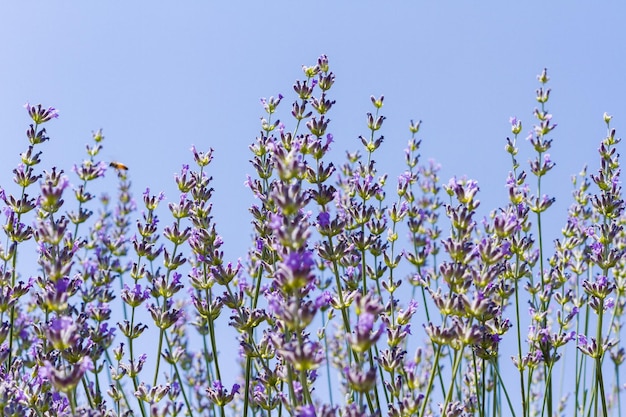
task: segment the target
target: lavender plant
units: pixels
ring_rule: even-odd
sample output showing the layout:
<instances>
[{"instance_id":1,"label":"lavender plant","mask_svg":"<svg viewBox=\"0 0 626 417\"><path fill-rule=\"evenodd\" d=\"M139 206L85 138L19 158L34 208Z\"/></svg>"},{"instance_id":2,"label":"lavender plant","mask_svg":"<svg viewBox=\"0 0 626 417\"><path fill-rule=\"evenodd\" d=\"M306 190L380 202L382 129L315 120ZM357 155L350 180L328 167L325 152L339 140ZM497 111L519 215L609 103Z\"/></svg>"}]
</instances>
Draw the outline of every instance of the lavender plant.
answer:
<instances>
[{"instance_id":1,"label":"lavender plant","mask_svg":"<svg viewBox=\"0 0 626 417\"><path fill-rule=\"evenodd\" d=\"M181 194L169 197L168 212L159 207L166 196L145 189L138 209L126 165L101 161L104 135L95 131L84 162L72 168L74 178L58 168L39 171L44 143L50 140L44 126L59 116L54 108L25 105L32 122L26 132L29 144L14 172L14 191L2 187L5 242L0 248L2 290L0 300L0 408L5 416L386 416L622 416L624 346L622 340L626 285L626 231L616 134L609 115L603 115L608 132L599 149L599 171L573 177L573 199L561 235L550 249L544 225L555 198L545 194L543 177L555 166L549 153L555 125L547 108L550 95L548 71L540 73L535 123L527 139L536 155L525 169L517 160L522 121L511 118L512 138L505 139L512 166L506 182L509 202L481 219L478 182L459 176L441 184L437 163L419 159L421 122L410 122L403 168L394 183L375 163L384 141L383 97L371 97L372 111L366 115L363 133L341 161L331 161L334 142L329 116L335 103L331 91L336 79L324 55L292 86L296 97L281 123L283 94L261 100L264 114L258 136L250 146L253 171L244 182L256 200L249 210L252 228L247 256L239 260L225 260L218 224L212 216L212 150L191 149L193 164L184 164L174 179ZM95 196L89 188L108 174L117 179L117 196ZM36 269L24 269L32 258L38 260ZM239 348L235 356L226 353L235 343ZM562 370L570 383L557 379ZM234 340L224 340L227 327Z\"/></svg>"}]
</instances>

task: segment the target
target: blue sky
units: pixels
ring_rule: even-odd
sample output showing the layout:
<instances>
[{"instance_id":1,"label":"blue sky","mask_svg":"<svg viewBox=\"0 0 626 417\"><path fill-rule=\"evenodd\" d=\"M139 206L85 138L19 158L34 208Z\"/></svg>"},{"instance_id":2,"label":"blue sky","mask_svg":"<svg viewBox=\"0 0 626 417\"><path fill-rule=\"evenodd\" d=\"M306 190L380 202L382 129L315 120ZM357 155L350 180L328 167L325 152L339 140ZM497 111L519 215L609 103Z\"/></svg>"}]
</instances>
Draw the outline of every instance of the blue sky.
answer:
<instances>
[{"instance_id":1,"label":"blue sky","mask_svg":"<svg viewBox=\"0 0 626 417\"><path fill-rule=\"evenodd\" d=\"M245 215L250 194L241 185L250 170L248 146L259 131L260 97L283 93L290 99L292 81L302 77L300 65L313 63L321 53L327 54L338 80L330 95L338 101L330 116L336 152L358 148L357 136L366 130L364 114L370 110L369 94L385 95L385 143L379 168L395 178L407 138L409 119L422 119L423 159L434 158L443 165L442 181L453 175L466 175L479 181L484 209L493 208L505 200L504 180L511 164L502 146L509 133L508 118L515 115L524 122L524 133L530 128L537 74L547 66L553 91L549 105L557 124L552 155L557 167L546 180L556 194L569 187L569 178L590 160L605 132L602 117L604 110L615 115L613 126L619 130L626 115L623 48L625 36L620 28L625 9L622 4L569 7L562 2L529 2L513 8L494 1L441 5L430 2L396 2L392 8L373 2L319 2L313 7L297 2L193 2L171 4L146 2L120 3L65 2L5 3L0 7L0 92L0 139L2 144L0 181L5 185L21 151L25 149L24 130L28 121L21 106L27 101L58 107L62 117L47 128L53 140L45 146L45 166L57 165L67 169L84 157L84 146L93 130L103 127L106 139L103 157L129 164L136 191L148 186L176 195L172 176L182 163L190 161L189 146L215 149L216 218L226 224L230 213ZM242 230L222 227L228 250L235 249ZM567 194L558 196L560 213L569 203ZM519 162L527 161L523 142ZM289 111L290 100L283 102L283 111Z\"/></svg>"},{"instance_id":2,"label":"blue sky","mask_svg":"<svg viewBox=\"0 0 626 417\"><path fill-rule=\"evenodd\" d=\"M171 175L190 159L189 146L216 149L213 167L217 220L221 222L227 250L238 257L240 237L247 235L240 222L228 224L230 214L246 216L250 195L242 186L246 173L250 172L248 145L259 131L260 97L283 93L290 99L292 81L302 77L300 65L313 63L321 53L327 54L338 80L330 95L338 101L330 115L337 153L358 148L357 136L366 130L364 114L370 110L369 94L385 95L385 145L379 157L380 169L395 178L407 138L409 119L422 119L423 159L433 158L442 164L442 181L453 175L466 175L479 181L484 210L505 202L504 180L511 164L502 147L509 132L508 118L515 115L525 122L524 133L530 128L536 82L535 75L547 66L553 91L549 106L558 125L551 154L557 166L547 179L548 189L559 197L555 212L565 213L570 179L591 158L604 134L603 111L616 115L613 124L619 131L626 117L622 19L626 8L620 4L571 7L562 2L530 2L514 7L494 2L436 4L432 2L395 2L392 7L373 2L319 2L310 7L298 2L188 2L180 3L105 2L5 2L0 7L0 92L0 138L2 142L0 184L6 184L20 152L25 149L24 130L28 121L21 106L27 101L59 108L62 117L47 128L53 140L45 146L44 166L68 167L84 158L84 146L93 130L103 127L106 139L103 157L128 164L137 191L149 186L173 197L177 193ZM528 160L523 143L519 162ZM283 102L283 110L288 113L290 101Z\"/></svg>"},{"instance_id":3,"label":"blue sky","mask_svg":"<svg viewBox=\"0 0 626 417\"><path fill-rule=\"evenodd\" d=\"M91 131L103 127L106 138L103 158L127 163L136 197L148 186L175 201L177 194L173 174L192 159L189 149L193 143L200 149L215 148L215 159L209 171L214 178L214 213L229 258L244 257L251 229L246 219L252 198L243 184L247 173L251 173L249 146L259 131L259 118L264 114L258 98L284 93L283 118L287 122L294 79L302 79L301 64L312 65L320 54L327 53L337 81L330 94L337 102L330 114L337 155L360 147L357 136L366 133L365 113L371 110L370 95L385 95L383 131L386 140L379 155L379 170L394 179L401 173L402 153L409 136L408 121L421 119L422 160L433 158L442 165L441 178L445 183L453 175L466 175L479 181L484 212L506 203L505 181L511 162L503 147L510 132L509 117L516 116L524 122L524 133L531 129L537 75L547 66L552 92L548 107L557 123L551 155L557 167L547 176L544 191L557 197L549 227L551 241L564 222L571 186L569 180L587 162L592 173L598 168L597 148L606 131L601 117L605 111L615 116L612 123L621 137L626 117L625 5L618 2L590 3L572 6L573 2L446 2L296 1L250 2L68 2L3 2L0 6L0 186L10 188L11 171L27 146L24 132L29 122L22 106L26 101L59 108L61 117L47 126L51 141L44 145L43 168L58 166L69 172L72 165L85 158L84 145L90 141ZM523 165L532 155L529 144L520 140L520 161ZM110 174L101 187L114 194L115 176Z\"/></svg>"}]
</instances>

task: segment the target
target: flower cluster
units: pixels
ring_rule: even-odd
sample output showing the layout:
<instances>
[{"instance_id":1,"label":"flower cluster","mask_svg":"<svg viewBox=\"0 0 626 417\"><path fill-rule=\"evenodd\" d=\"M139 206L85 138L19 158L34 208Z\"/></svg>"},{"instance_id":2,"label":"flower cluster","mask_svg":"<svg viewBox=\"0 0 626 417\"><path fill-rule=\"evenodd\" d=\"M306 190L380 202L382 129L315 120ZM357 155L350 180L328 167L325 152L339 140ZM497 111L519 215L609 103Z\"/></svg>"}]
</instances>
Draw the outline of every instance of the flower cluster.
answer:
<instances>
[{"instance_id":1,"label":"flower cluster","mask_svg":"<svg viewBox=\"0 0 626 417\"><path fill-rule=\"evenodd\" d=\"M534 124L527 137L533 155L525 169L518 159L522 121L514 116L504 150L511 156L511 172L505 180L508 202L485 215L479 199L479 183L461 176L441 183L438 163L419 159L421 121L411 121L403 167L393 176L379 172L376 161L384 145L384 96L371 97L372 110L366 114L362 133L341 162L331 160L334 75L324 54L293 84L294 100L281 121L286 95L263 98L259 134L250 146L252 171L244 183L256 200L249 209L252 229L246 258L226 260L218 224L214 218L210 170L215 151L191 148L193 164L183 164L174 179L180 193L164 207L165 194L145 189L138 203L133 197L128 166L99 159L105 136L95 131L85 160L68 174L63 169L40 170L47 124L58 117L57 109L25 105L32 122L26 132L29 144L14 172L15 191L0 187L5 241L0 250L0 408L6 416L299 416L404 416L609 415L622 409L623 320L626 303L626 223L617 146L620 142L605 113L607 133L599 148L598 173L587 175L587 167L573 179L573 199L562 234L550 248L544 228L555 198L545 193L544 177L556 166L550 154L556 124L547 108L551 92L546 69L539 75ZM92 183L104 179L114 173L117 196L93 195ZM573 384L556 383L561 370ZM23 269L33 256L35 268Z\"/></svg>"}]
</instances>

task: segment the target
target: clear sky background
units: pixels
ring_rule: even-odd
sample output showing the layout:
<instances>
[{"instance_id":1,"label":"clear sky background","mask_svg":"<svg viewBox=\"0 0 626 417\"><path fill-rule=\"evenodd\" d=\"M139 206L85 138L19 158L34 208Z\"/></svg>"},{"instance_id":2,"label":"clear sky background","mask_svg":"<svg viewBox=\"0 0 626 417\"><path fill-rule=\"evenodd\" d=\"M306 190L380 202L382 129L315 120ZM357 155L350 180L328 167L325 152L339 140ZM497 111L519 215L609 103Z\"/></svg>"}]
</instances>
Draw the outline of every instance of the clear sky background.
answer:
<instances>
[{"instance_id":1,"label":"clear sky background","mask_svg":"<svg viewBox=\"0 0 626 417\"><path fill-rule=\"evenodd\" d=\"M72 164L82 161L93 130L105 129L104 158L127 163L136 198L148 186L175 201L178 194L172 175L192 159L189 149L193 143L200 149L215 148L215 159L209 170L214 178L214 215L224 239L228 258L244 257L251 230L247 216L252 197L243 185L246 174L252 172L248 147L259 131L259 118L264 114L258 98L284 93L281 118L290 123L289 110L294 96L291 84L302 77L301 64L312 65L320 54L327 54L337 81L329 96L337 101L329 116L337 154L360 148L358 135L367 133L364 114L371 110L370 95L385 95L383 131L386 141L378 155L379 169L394 179L403 171L403 150L409 137L409 119L421 120L422 159L433 158L442 165L441 178L445 183L453 175L466 175L479 181L484 212L507 202L505 180L511 165L503 146L510 133L509 117L516 116L525 124L521 138L532 128L537 74L547 66L552 93L548 106L557 125L551 156L557 167L546 177L544 191L557 197L548 226L551 241L564 223L571 189L570 178L587 162L594 173L599 165L596 149L606 132L602 117L604 111L615 116L612 125L622 137L626 118L626 4L618 2L527 1L523 2L329 1L305 2L294 1L74 2L1 2L0 7L0 186L10 188L11 171L28 145L24 133L29 121L22 105L28 101L58 108L61 117L46 126L52 140L43 146L43 169L58 166L69 172ZM533 155L529 144L520 139L520 161L523 165ZM116 176L109 175L102 187L115 194Z\"/></svg>"},{"instance_id":2,"label":"clear sky background","mask_svg":"<svg viewBox=\"0 0 626 417\"><path fill-rule=\"evenodd\" d=\"M337 153L359 148L358 135L366 133L365 113L371 110L370 95L385 95L384 147L378 157L381 171L397 177L409 133L407 127L410 119L422 119L423 161L431 157L442 164L441 179L464 174L479 181L485 211L506 202L505 180L511 163L503 148L510 131L509 116L516 116L524 122L523 138L531 127L537 74L547 66L553 92L548 106L558 126L551 155L557 166L546 179L546 192L556 194L558 201L551 213L560 215L557 233L569 204L569 178L586 163L598 167L596 149L605 132L602 115L605 111L615 115L613 126L620 132L626 118L625 6L619 2L573 6L568 2L526 2L513 6L504 2L392 2L295 2L137 2L5 2L0 5L0 168L0 185L8 184L20 152L26 148L24 131L29 121L22 106L27 101L58 108L62 116L47 127L52 140L45 147L43 167L59 166L67 170L85 157L84 147L94 129L103 128L106 138L103 157L127 163L137 194L147 186L175 198L177 192L172 177L182 164L191 161L189 146L216 149L211 171L215 179L215 215L226 241L226 250L236 258L249 233L241 216L246 216L251 194L241 185L250 171L248 146L259 132L260 97L284 93L283 120L288 120L294 79L303 78L300 66L313 64L322 52L328 55L337 80L330 97L338 101L330 114ZM533 155L525 142L520 142L520 163Z\"/></svg>"}]
</instances>

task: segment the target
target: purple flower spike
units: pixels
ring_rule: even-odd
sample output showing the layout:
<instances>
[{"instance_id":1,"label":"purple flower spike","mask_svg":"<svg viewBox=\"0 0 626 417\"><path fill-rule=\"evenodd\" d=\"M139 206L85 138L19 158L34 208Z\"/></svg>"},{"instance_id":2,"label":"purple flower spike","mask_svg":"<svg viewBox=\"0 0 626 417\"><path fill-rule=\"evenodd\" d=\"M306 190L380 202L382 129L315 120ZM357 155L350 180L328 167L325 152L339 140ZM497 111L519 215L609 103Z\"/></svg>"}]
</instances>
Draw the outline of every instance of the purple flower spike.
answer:
<instances>
[{"instance_id":1,"label":"purple flower spike","mask_svg":"<svg viewBox=\"0 0 626 417\"><path fill-rule=\"evenodd\" d=\"M321 228L325 228L329 226L330 222L330 214L327 212L320 212L317 218L318 222L318 223Z\"/></svg>"},{"instance_id":2,"label":"purple flower spike","mask_svg":"<svg viewBox=\"0 0 626 417\"><path fill-rule=\"evenodd\" d=\"M46 330L46 335L55 348L59 350L63 350L73 346L78 339L78 328L71 317L59 317L50 321L50 322Z\"/></svg>"},{"instance_id":3,"label":"purple flower spike","mask_svg":"<svg viewBox=\"0 0 626 417\"><path fill-rule=\"evenodd\" d=\"M52 107L48 107L47 109L44 109L41 104L35 106L31 106L28 102L23 106L28 110L29 115L36 124L41 124L49 121L54 118L58 118L59 115L58 110Z\"/></svg>"}]
</instances>

